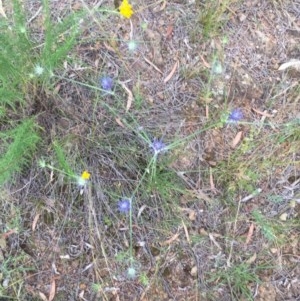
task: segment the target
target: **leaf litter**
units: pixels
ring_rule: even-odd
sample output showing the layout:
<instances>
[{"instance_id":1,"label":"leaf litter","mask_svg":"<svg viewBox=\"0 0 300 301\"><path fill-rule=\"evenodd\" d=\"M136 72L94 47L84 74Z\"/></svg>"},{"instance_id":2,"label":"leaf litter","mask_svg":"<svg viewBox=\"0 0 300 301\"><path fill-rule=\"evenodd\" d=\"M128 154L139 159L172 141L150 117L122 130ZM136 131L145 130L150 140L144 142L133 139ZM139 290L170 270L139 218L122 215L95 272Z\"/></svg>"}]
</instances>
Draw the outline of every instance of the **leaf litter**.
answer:
<instances>
[{"instance_id":1,"label":"leaf litter","mask_svg":"<svg viewBox=\"0 0 300 301\"><path fill-rule=\"evenodd\" d=\"M233 5L232 10L239 14L233 14L224 30L229 37L229 41L220 52L221 43L216 36L207 43L200 39L193 43L189 32L183 32L190 24L182 24L188 20L197 20L197 7L192 4L186 9L187 4L164 1L157 5L159 14L137 1L150 20L154 19L146 33L149 49L142 49L140 59L147 62L146 67L130 70L126 76L135 80L135 74L142 74L141 81L146 95L155 100L150 105L155 106L158 93L162 91L167 94L167 101L162 104L170 116L161 116L157 107L147 117L146 126L152 126L162 119L165 124L174 125L174 129L170 126L169 131L174 134L187 129L186 125L178 129L178 121L187 118L191 121L189 128L199 128L204 120L225 109L223 92L225 85L231 87L226 99L228 106L245 108L247 121L257 121L253 115L259 115L269 119L274 116L265 110L267 99L263 98L263 94L271 93L278 80L278 71L298 68L298 61L290 61L291 54L296 50L287 41L291 38L286 30L286 37L278 43L271 36L281 38L274 25L267 27L266 22L261 22L261 29L257 30L256 23L265 18L257 12L257 6L262 6L272 21L281 20L277 25L282 26L285 14L271 8L273 4L247 1L239 6ZM218 132L217 137L211 130L201 135L199 141L189 142L191 147L186 149L186 160L172 166L180 172L187 170L200 170L208 167L208 173L195 176L188 173L185 179L189 190L195 193L185 198L185 208L180 208L182 215L181 227L156 239L150 229L158 226L155 222L146 226L134 225L136 233L148 239L146 244L159 243L167 252L163 265L171 276L161 276L168 289L149 285L143 299L148 300L158 300L182 298L186 300L195 300L197 283L191 276L200 276L200 280L217 266L223 269L225 265L221 258L226 256L226 239L221 233L227 230L226 215L229 211L218 201L223 198L221 192L230 188L232 183L225 188L220 185L217 170L222 163L230 160L249 134L250 128L246 124ZM115 254L112 245L117 244L116 249L120 248L120 239L113 240L113 237L121 237L111 224L110 216L104 216L100 223L105 224L105 232L101 232L102 238L109 247L100 249L103 245L90 241L89 243L96 246L95 250L83 254L84 238L89 237L90 228L87 224L88 208L76 204L73 209L78 209L74 215L65 215L82 225L77 229L49 230L47 234L53 244L59 236L63 241L62 251L57 254L64 262L58 269L64 266L64 274L71 275L75 270L80 271L96 258L95 270L109 282L111 271L107 271L107 264L102 263L97 249L101 250L102 254ZM201 84L208 81L206 75L202 70L210 69L211 53L222 55L224 50L225 65L221 57L222 74L218 70L210 83L213 92L203 110L199 94L206 87ZM279 212L280 208L266 202L265 196L270 190L262 189L263 193L255 194L248 191L240 197L244 206L260 207ZM39 291L40 299L49 301L55 300L58 287L68 286L69 291L79 290L74 283L83 279L79 272L76 281L64 283L62 279L52 280L46 295ZM114 42L112 47L109 42L103 42L97 52L110 61L109 69L122 64L121 60L116 63L119 42ZM47 185L57 193L59 201L63 202L62 212L56 212L58 219L64 219L63 210L69 211L71 207L64 200L63 191L69 190L64 181L56 188L55 172L51 172L51 180ZM139 284L137 280L133 287L115 279L103 289L116 285L119 300L128 300L138 292L131 289ZM278 123L289 119L297 105L289 107L289 111L284 112L283 106L290 96L287 89L281 93L286 99L275 108L279 111L276 116ZM262 244L252 222L249 228L245 228L247 248L252 248L256 243L258 249ZM53 226L51 222L46 226L37 213L30 221L32 233L32 238L41 234L42 229ZM41 237L39 243L32 243L35 248L40 249L44 262L39 267L41 271L47 271L52 258L49 252L45 252L40 245L50 243ZM257 300L275 300L276 293L272 286L259 285ZM61 83L55 94L65 93L64 98L72 98L74 103L79 95L85 100L84 95L85 91L65 91L65 87ZM126 112L134 113L133 94L127 86L121 84L127 95ZM214 299L225 300L229 295L225 288L222 294L206 283L203 287L210 289ZM152 211L159 215L159 209L154 210L148 202L146 206L141 206L137 216L141 219ZM245 263L252 264L264 259L260 252L250 251ZM97 167L98 181L110 178L111 170ZM203 144L211 144L211 160L204 160ZM95 52L85 49L82 57L92 57L91 65L95 67ZM272 177L277 180L285 170L274 167ZM93 300L88 291L80 290L78 297ZM39 288L43 283L47 288L47 279L41 276L35 284ZM152 277L151 263L145 260L145 271ZM275 276L268 276L265 283L279 283ZM112 27L112 36L123 38L123 29L116 33ZM192 101L194 105L187 115L181 114ZM114 118L122 130L127 129L120 118ZM138 247L136 253L141 258L148 253L143 253L143 247ZM282 289L287 295L292 293L293 282L288 289ZM168 118L175 112L173 108L178 108L177 119ZM272 299L264 299L267 291L271 292ZM138 27L138 19L132 19L136 30ZM268 187L267 183L255 183L260 187ZM98 56L97 69L102 63L102 58ZM72 140L70 148L80 147ZM182 266L183 262L189 268L187 274ZM187 252L192 249L197 261ZM278 184L275 191L280 193L282 186ZM71 115L71 103L65 114ZM195 69L197 77L187 72ZM202 239L202 244L194 243L195 239ZM110 257L114 265L119 266L113 257ZM238 261L238 256L233 255L232 261ZM237 17L246 11L247 17ZM284 53L282 58L272 53ZM199 56L200 64L192 59ZM279 47L286 45L287 53ZM292 270L291 265L286 264L286 269ZM265 134L265 129L261 129L260 135ZM214 162L213 166L207 165L209 161ZM185 39L190 47L182 43ZM98 36L100 29L94 29ZM289 172L292 174L296 172L291 168ZM292 255L297 248L291 248ZM161 33L166 33L165 41ZM205 109L210 112L205 117ZM296 279L291 273L292 282ZM280 102L281 96L275 99ZM138 289L144 290L141 284ZM60 16L59 7L56 12ZM122 177L122 173L118 173L118 177ZM182 284L179 291L178 283ZM286 12L292 11L286 7ZM109 161L103 161L104 166ZM120 223L125 222L120 217ZM201 298L206 298L204 292ZM275 19L274 12L278 14Z\"/></svg>"}]
</instances>

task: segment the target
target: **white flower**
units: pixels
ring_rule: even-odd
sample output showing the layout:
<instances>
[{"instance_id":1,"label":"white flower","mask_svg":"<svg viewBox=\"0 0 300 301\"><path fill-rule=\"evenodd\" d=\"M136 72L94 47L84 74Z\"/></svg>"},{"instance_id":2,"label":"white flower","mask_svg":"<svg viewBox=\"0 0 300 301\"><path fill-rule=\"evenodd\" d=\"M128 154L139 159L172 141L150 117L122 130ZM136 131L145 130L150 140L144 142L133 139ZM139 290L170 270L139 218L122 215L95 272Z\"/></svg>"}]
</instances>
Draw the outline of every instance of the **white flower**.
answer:
<instances>
[{"instance_id":1,"label":"white flower","mask_svg":"<svg viewBox=\"0 0 300 301\"><path fill-rule=\"evenodd\" d=\"M37 76L41 76L44 72L44 68L39 65L36 65L34 68L34 74Z\"/></svg>"}]
</instances>

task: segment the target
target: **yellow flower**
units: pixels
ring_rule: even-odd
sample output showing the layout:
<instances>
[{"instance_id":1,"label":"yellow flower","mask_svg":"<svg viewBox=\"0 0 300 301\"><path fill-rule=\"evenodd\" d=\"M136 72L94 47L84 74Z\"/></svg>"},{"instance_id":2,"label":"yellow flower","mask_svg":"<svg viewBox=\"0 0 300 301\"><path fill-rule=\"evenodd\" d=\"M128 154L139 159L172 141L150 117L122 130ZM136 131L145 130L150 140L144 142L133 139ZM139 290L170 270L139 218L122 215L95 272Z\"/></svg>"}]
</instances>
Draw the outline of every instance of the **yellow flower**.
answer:
<instances>
[{"instance_id":1,"label":"yellow flower","mask_svg":"<svg viewBox=\"0 0 300 301\"><path fill-rule=\"evenodd\" d=\"M120 14L126 18L130 18L133 14L132 5L129 4L128 0L123 0L119 8Z\"/></svg>"},{"instance_id":2,"label":"yellow flower","mask_svg":"<svg viewBox=\"0 0 300 301\"><path fill-rule=\"evenodd\" d=\"M83 171L83 173L81 175L81 179L87 181L85 180L89 180L91 175L88 171Z\"/></svg>"}]
</instances>

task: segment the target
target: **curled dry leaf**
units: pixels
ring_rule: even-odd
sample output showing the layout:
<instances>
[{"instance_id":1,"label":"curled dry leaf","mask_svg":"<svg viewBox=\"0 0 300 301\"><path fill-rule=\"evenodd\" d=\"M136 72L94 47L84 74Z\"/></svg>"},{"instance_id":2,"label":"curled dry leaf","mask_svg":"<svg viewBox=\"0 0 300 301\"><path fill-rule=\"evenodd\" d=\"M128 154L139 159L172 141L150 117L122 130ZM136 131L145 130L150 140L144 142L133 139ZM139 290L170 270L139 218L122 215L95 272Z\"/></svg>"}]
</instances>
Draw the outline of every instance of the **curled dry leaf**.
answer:
<instances>
[{"instance_id":1,"label":"curled dry leaf","mask_svg":"<svg viewBox=\"0 0 300 301\"><path fill-rule=\"evenodd\" d=\"M4 18L8 18L7 17L4 10L2 2L2 0L0 0L0 13Z\"/></svg>"},{"instance_id":2,"label":"curled dry leaf","mask_svg":"<svg viewBox=\"0 0 300 301\"><path fill-rule=\"evenodd\" d=\"M294 59L289 60L291 61L282 64L278 69L280 71L282 71L288 68L293 68L299 71L300 71L300 60Z\"/></svg>"},{"instance_id":3,"label":"curled dry leaf","mask_svg":"<svg viewBox=\"0 0 300 301\"><path fill-rule=\"evenodd\" d=\"M164 79L164 83L167 83L173 76L175 72L179 65L179 63L180 62L176 61L171 71L168 76Z\"/></svg>"},{"instance_id":4,"label":"curled dry leaf","mask_svg":"<svg viewBox=\"0 0 300 301\"><path fill-rule=\"evenodd\" d=\"M36 228L37 223L40 216L40 214L36 214L36 216L34 218L32 225L32 231L34 232Z\"/></svg>"},{"instance_id":5,"label":"curled dry leaf","mask_svg":"<svg viewBox=\"0 0 300 301\"><path fill-rule=\"evenodd\" d=\"M189 219L193 221L196 220L196 215L197 215L195 210L188 208L180 208L181 211L186 212L188 213L189 217Z\"/></svg>"},{"instance_id":6,"label":"curled dry leaf","mask_svg":"<svg viewBox=\"0 0 300 301\"><path fill-rule=\"evenodd\" d=\"M188 230L183 220L182 221L182 222L184 230L187 240L188 243L192 242L190 240L190 239L189 235Z\"/></svg>"},{"instance_id":7,"label":"curled dry leaf","mask_svg":"<svg viewBox=\"0 0 300 301\"><path fill-rule=\"evenodd\" d=\"M254 223L250 223L252 224L250 225L249 229L245 243L246 245L250 243L248 242L250 242L253 235L254 230L255 226L254 228Z\"/></svg>"},{"instance_id":8,"label":"curled dry leaf","mask_svg":"<svg viewBox=\"0 0 300 301\"><path fill-rule=\"evenodd\" d=\"M138 219L140 217L142 213L147 207L148 206L145 205L141 206L141 207L138 212L137 217Z\"/></svg>"},{"instance_id":9,"label":"curled dry leaf","mask_svg":"<svg viewBox=\"0 0 300 301\"><path fill-rule=\"evenodd\" d=\"M167 28L166 35L166 39L169 40L172 38L173 30L174 32L174 26L173 25L169 25Z\"/></svg>"},{"instance_id":10,"label":"curled dry leaf","mask_svg":"<svg viewBox=\"0 0 300 301\"><path fill-rule=\"evenodd\" d=\"M222 250L222 248L219 244L215 239L212 233L209 233L209 237L210 239L215 245L218 249Z\"/></svg>"},{"instance_id":11,"label":"curled dry leaf","mask_svg":"<svg viewBox=\"0 0 300 301\"><path fill-rule=\"evenodd\" d=\"M215 186L212 172L212 168L210 166L210 178L209 176L210 181L210 185L212 192L216 193L217 191Z\"/></svg>"},{"instance_id":12,"label":"curled dry leaf","mask_svg":"<svg viewBox=\"0 0 300 301\"><path fill-rule=\"evenodd\" d=\"M197 266L196 266L192 267L192 268L190 272L191 275L193 276L197 276L198 270Z\"/></svg>"},{"instance_id":13,"label":"curled dry leaf","mask_svg":"<svg viewBox=\"0 0 300 301\"><path fill-rule=\"evenodd\" d=\"M127 103L126 108L126 112L128 112L131 107L133 100L133 93L128 89L124 83L121 83L121 85L127 93L128 95Z\"/></svg>"},{"instance_id":14,"label":"curled dry leaf","mask_svg":"<svg viewBox=\"0 0 300 301\"><path fill-rule=\"evenodd\" d=\"M265 111L263 111L263 112L254 108L252 108L253 111L260 115L271 118L271 117L275 117L273 115L268 113Z\"/></svg>"},{"instance_id":15,"label":"curled dry leaf","mask_svg":"<svg viewBox=\"0 0 300 301\"><path fill-rule=\"evenodd\" d=\"M126 128L125 127L120 118L116 118L115 121L116 119L117 124L121 126L122 128Z\"/></svg>"},{"instance_id":16,"label":"curled dry leaf","mask_svg":"<svg viewBox=\"0 0 300 301\"><path fill-rule=\"evenodd\" d=\"M48 301L47 297L45 296L46 295L41 292L39 292L39 297L44 301Z\"/></svg>"},{"instance_id":17,"label":"curled dry leaf","mask_svg":"<svg viewBox=\"0 0 300 301\"><path fill-rule=\"evenodd\" d=\"M180 234L178 233L177 233L174 235L169 239L163 242L162 243L163 246L169 245L176 240L177 240Z\"/></svg>"},{"instance_id":18,"label":"curled dry leaf","mask_svg":"<svg viewBox=\"0 0 300 301\"><path fill-rule=\"evenodd\" d=\"M48 301L50 301L54 300L55 295L56 291L56 286L55 279L53 279L51 283L49 295Z\"/></svg>"},{"instance_id":19,"label":"curled dry leaf","mask_svg":"<svg viewBox=\"0 0 300 301\"><path fill-rule=\"evenodd\" d=\"M234 148L238 145L241 140L243 133L242 131L239 131L233 140L231 144L231 147Z\"/></svg>"},{"instance_id":20,"label":"curled dry leaf","mask_svg":"<svg viewBox=\"0 0 300 301\"><path fill-rule=\"evenodd\" d=\"M6 232L2 234L2 238L6 239L7 238L11 235L17 232L16 231L15 229L11 229Z\"/></svg>"},{"instance_id":21,"label":"curled dry leaf","mask_svg":"<svg viewBox=\"0 0 300 301\"><path fill-rule=\"evenodd\" d=\"M163 72L153 63L148 59L145 57L144 56L144 60L149 64L156 70L160 73L163 74Z\"/></svg>"}]
</instances>

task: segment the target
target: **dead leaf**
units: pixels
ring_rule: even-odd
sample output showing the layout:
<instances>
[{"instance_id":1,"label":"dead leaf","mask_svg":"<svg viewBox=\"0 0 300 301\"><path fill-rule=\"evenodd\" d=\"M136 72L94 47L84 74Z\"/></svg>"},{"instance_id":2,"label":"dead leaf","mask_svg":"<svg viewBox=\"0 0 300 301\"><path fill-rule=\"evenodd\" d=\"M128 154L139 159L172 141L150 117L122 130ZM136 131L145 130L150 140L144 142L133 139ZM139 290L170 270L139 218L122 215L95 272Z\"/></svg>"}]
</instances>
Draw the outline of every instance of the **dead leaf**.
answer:
<instances>
[{"instance_id":1,"label":"dead leaf","mask_svg":"<svg viewBox=\"0 0 300 301\"><path fill-rule=\"evenodd\" d=\"M142 213L147 207L148 206L144 205L139 209L137 216L138 219L140 217Z\"/></svg>"},{"instance_id":2,"label":"dead leaf","mask_svg":"<svg viewBox=\"0 0 300 301\"><path fill-rule=\"evenodd\" d=\"M54 89L53 92L55 95L58 94L59 90L60 90L61 86L59 83Z\"/></svg>"},{"instance_id":3,"label":"dead leaf","mask_svg":"<svg viewBox=\"0 0 300 301\"><path fill-rule=\"evenodd\" d=\"M15 229L11 229L9 230L5 233L2 234L2 238L6 239L7 238L12 234L16 233L16 230Z\"/></svg>"},{"instance_id":4,"label":"dead leaf","mask_svg":"<svg viewBox=\"0 0 300 301\"><path fill-rule=\"evenodd\" d=\"M162 5L159 10L160 11L164 10L167 4L167 2L168 1L164 0Z\"/></svg>"},{"instance_id":5,"label":"dead leaf","mask_svg":"<svg viewBox=\"0 0 300 301\"><path fill-rule=\"evenodd\" d=\"M61 255L59 256L61 260L62 259L70 259L71 258L70 255L66 254L68 255Z\"/></svg>"},{"instance_id":6,"label":"dead leaf","mask_svg":"<svg viewBox=\"0 0 300 301\"><path fill-rule=\"evenodd\" d=\"M48 301L52 301L53 300L55 296L56 288L55 279L53 279L51 283L49 296Z\"/></svg>"},{"instance_id":7,"label":"dead leaf","mask_svg":"<svg viewBox=\"0 0 300 301\"><path fill-rule=\"evenodd\" d=\"M0 249L5 250L7 246L5 238L1 237L0 238Z\"/></svg>"},{"instance_id":8,"label":"dead leaf","mask_svg":"<svg viewBox=\"0 0 300 301\"><path fill-rule=\"evenodd\" d=\"M293 68L299 71L300 71L300 60L296 59L291 59L290 61L282 64L278 69L280 71L282 71L288 68Z\"/></svg>"},{"instance_id":9,"label":"dead leaf","mask_svg":"<svg viewBox=\"0 0 300 301\"><path fill-rule=\"evenodd\" d=\"M213 235L210 233L209 232L209 237L210 239L215 245L218 249L222 250L221 246L219 244L215 239Z\"/></svg>"},{"instance_id":10,"label":"dead leaf","mask_svg":"<svg viewBox=\"0 0 300 301\"><path fill-rule=\"evenodd\" d=\"M115 53L116 53L116 50L105 42L103 42L104 45L107 50L112 52Z\"/></svg>"},{"instance_id":11,"label":"dead leaf","mask_svg":"<svg viewBox=\"0 0 300 301\"><path fill-rule=\"evenodd\" d=\"M156 70L160 73L163 74L163 72L154 64L148 59L145 57L144 56L144 60L149 64Z\"/></svg>"},{"instance_id":12,"label":"dead leaf","mask_svg":"<svg viewBox=\"0 0 300 301\"><path fill-rule=\"evenodd\" d=\"M36 214L36 216L34 218L32 225L32 231L34 232L36 228L37 223L40 216L40 214Z\"/></svg>"},{"instance_id":13,"label":"dead leaf","mask_svg":"<svg viewBox=\"0 0 300 301\"><path fill-rule=\"evenodd\" d=\"M84 296L84 290L82 290L79 294L79 298L85 301L87 301L86 297L85 299Z\"/></svg>"},{"instance_id":14,"label":"dead leaf","mask_svg":"<svg viewBox=\"0 0 300 301\"><path fill-rule=\"evenodd\" d=\"M45 296L46 295L41 292L39 292L39 294L40 298L44 301L48 301L47 297Z\"/></svg>"},{"instance_id":15,"label":"dead leaf","mask_svg":"<svg viewBox=\"0 0 300 301\"><path fill-rule=\"evenodd\" d=\"M286 213L281 214L279 218L281 221L286 221L288 216L289 215L285 212Z\"/></svg>"},{"instance_id":16,"label":"dead leaf","mask_svg":"<svg viewBox=\"0 0 300 301\"><path fill-rule=\"evenodd\" d=\"M195 210L188 208L180 208L181 211L186 212L189 214L189 219L193 221L196 220L196 215L197 215Z\"/></svg>"},{"instance_id":17,"label":"dead leaf","mask_svg":"<svg viewBox=\"0 0 300 301\"><path fill-rule=\"evenodd\" d=\"M174 28L174 27L172 24L168 26L166 32L166 39L169 40L171 39L173 34Z\"/></svg>"},{"instance_id":18,"label":"dead leaf","mask_svg":"<svg viewBox=\"0 0 300 301\"><path fill-rule=\"evenodd\" d=\"M188 230L183 220L182 219L182 223L184 230L187 240L188 244L189 243L191 242L190 239L189 235Z\"/></svg>"},{"instance_id":19,"label":"dead leaf","mask_svg":"<svg viewBox=\"0 0 300 301\"><path fill-rule=\"evenodd\" d=\"M122 128L126 128L125 127L120 118L115 118L115 120L119 126L120 125Z\"/></svg>"},{"instance_id":20,"label":"dead leaf","mask_svg":"<svg viewBox=\"0 0 300 301\"><path fill-rule=\"evenodd\" d=\"M127 88L125 84L121 82L122 83L120 83L124 90L127 92L128 96L126 108L126 112L128 112L131 107L133 100L133 93Z\"/></svg>"},{"instance_id":21,"label":"dead leaf","mask_svg":"<svg viewBox=\"0 0 300 301\"><path fill-rule=\"evenodd\" d=\"M202 55L200 55L200 57L203 63L206 68L211 68L210 64L206 61Z\"/></svg>"},{"instance_id":22,"label":"dead leaf","mask_svg":"<svg viewBox=\"0 0 300 301\"><path fill-rule=\"evenodd\" d=\"M197 276L198 272L198 270L197 266L194 266L191 270L190 272L191 276Z\"/></svg>"},{"instance_id":23,"label":"dead leaf","mask_svg":"<svg viewBox=\"0 0 300 301\"><path fill-rule=\"evenodd\" d=\"M271 248L270 250L272 254L275 254L279 252L280 251L276 248Z\"/></svg>"},{"instance_id":24,"label":"dead leaf","mask_svg":"<svg viewBox=\"0 0 300 301\"><path fill-rule=\"evenodd\" d=\"M173 76L175 72L179 65L179 63L180 62L176 61L171 71L168 76L164 79L164 83L167 83Z\"/></svg>"},{"instance_id":25,"label":"dead leaf","mask_svg":"<svg viewBox=\"0 0 300 301\"><path fill-rule=\"evenodd\" d=\"M212 171L212 169L210 166L210 183L211 189L215 194L217 190L216 189L214 183Z\"/></svg>"},{"instance_id":26,"label":"dead leaf","mask_svg":"<svg viewBox=\"0 0 300 301\"><path fill-rule=\"evenodd\" d=\"M247 264L251 264L254 263L257 257L257 255L255 252L246 262Z\"/></svg>"},{"instance_id":27,"label":"dead leaf","mask_svg":"<svg viewBox=\"0 0 300 301\"><path fill-rule=\"evenodd\" d=\"M0 13L4 18L8 18L7 17L4 10L2 2L2 0L0 0Z\"/></svg>"},{"instance_id":28,"label":"dead leaf","mask_svg":"<svg viewBox=\"0 0 300 301\"><path fill-rule=\"evenodd\" d=\"M234 148L238 145L241 140L243 133L243 131L239 131L233 140L231 144L231 147Z\"/></svg>"},{"instance_id":29,"label":"dead leaf","mask_svg":"<svg viewBox=\"0 0 300 301\"><path fill-rule=\"evenodd\" d=\"M77 11L81 9L82 9L82 4L78 2L75 2L75 3L72 7L73 10Z\"/></svg>"},{"instance_id":30,"label":"dead leaf","mask_svg":"<svg viewBox=\"0 0 300 301\"><path fill-rule=\"evenodd\" d=\"M250 242L253 235L254 230L255 226L254 228L254 223L251 223L251 224L248 231L247 237L245 243L246 245L250 243L248 242Z\"/></svg>"},{"instance_id":31,"label":"dead leaf","mask_svg":"<svg viewBox=\"0 0 300 301\"><path fill-rule=\"evenodd\" d=\"M253 111L260 115L271 118L271 117L275 117L273 115L268 113L265 111L263 111L263 112L256 109L252 108Z\"/></svg>"},{"instance_id":32,"label":"dead leaf","mask_svg":"<svg viewBox=\"0 0 300 301\"><path fill-rule=\"evenodd\" d=\"M178 238L180 234L178 233L177 233L169 239L163 242L162 243L163 246L169 245L174 241L178 239L176 238Z\"/></svg>"}]
</instances>

